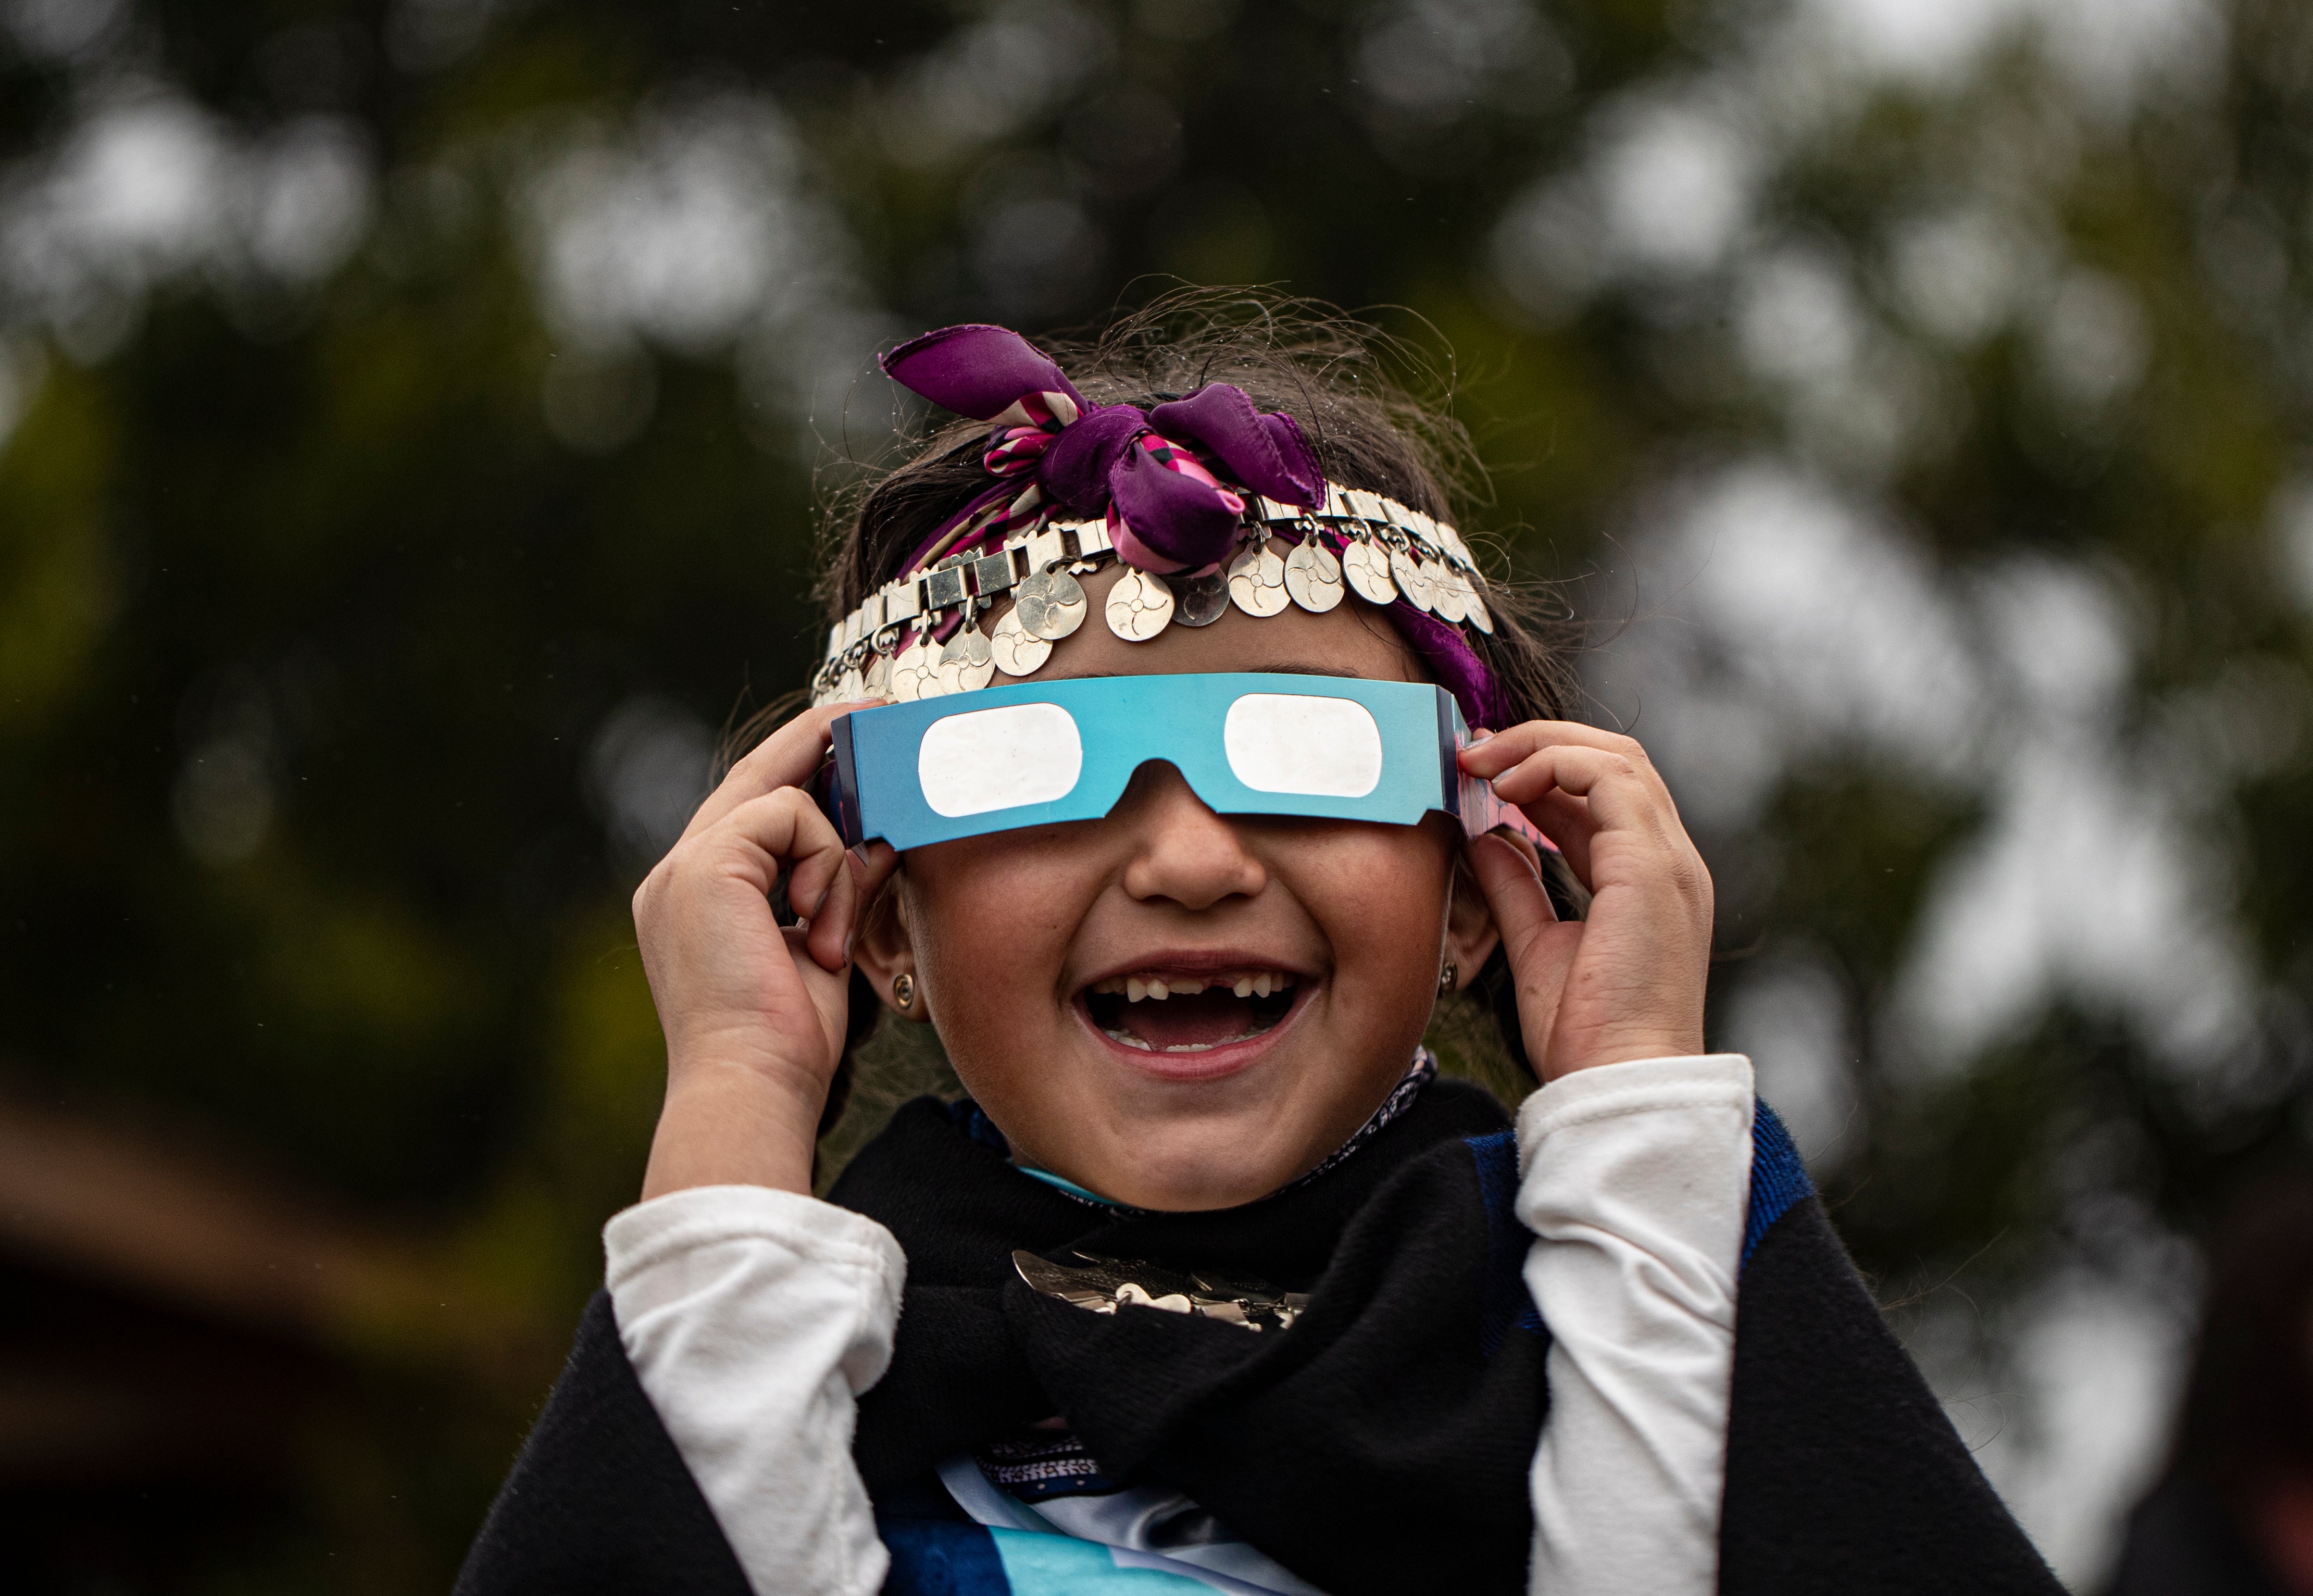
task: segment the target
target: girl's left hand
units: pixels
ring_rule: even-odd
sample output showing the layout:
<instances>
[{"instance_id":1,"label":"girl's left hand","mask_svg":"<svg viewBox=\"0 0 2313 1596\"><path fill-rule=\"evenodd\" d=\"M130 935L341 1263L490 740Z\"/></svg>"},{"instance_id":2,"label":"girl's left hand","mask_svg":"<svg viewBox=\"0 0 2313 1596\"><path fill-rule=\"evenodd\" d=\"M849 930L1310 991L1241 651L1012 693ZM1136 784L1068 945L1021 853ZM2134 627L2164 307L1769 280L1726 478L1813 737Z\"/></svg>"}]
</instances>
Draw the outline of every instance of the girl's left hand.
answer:
<instances>
[{"instance_id":1,"label":"girl's left hand","mask_svg":"<svg viewBox=\"0 0 2313 1596\"><path fill-rule=\"evenodd\" d=\"M1530 844L1496 833L1469 843L1470 860L1489 901L1513 973L1526 1050L1543 1082L1592 1065L1703 1052L1703 1004L1715 913L1712 882L1661 778L1639 744L1629 737L1567 721L1531 721L1471 745L1459 754L1462 770L1491 780L1497 796L1517 806L1556 846L1594 898L1587 920L1562 923L1549 903Z\"/></svg>"}]
</instances>

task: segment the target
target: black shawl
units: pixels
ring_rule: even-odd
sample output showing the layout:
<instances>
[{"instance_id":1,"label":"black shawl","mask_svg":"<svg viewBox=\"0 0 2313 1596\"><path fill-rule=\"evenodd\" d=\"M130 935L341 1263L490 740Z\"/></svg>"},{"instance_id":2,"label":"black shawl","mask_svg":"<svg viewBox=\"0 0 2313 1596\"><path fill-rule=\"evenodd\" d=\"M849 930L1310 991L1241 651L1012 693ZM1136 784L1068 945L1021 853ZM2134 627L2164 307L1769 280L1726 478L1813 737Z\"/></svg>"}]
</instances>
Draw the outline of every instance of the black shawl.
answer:
<instances>
[{"instance_id":1,"label":"black shawl","mask_svg":"<svg viewBox=\"0 0 2313 1596\"><path fill-rule=\"evenodd\" d=\"M968 1105L910 1103L841 1177L831 1197L890 1227L910 1260L893 1367L862 1400L855 1453L895 1561L887 1592L1006 1591L929 1469L1058 1413L1112 1481L1162 1483L1189 1495L1241 1536L1333 1596L1419 1589L1523 1592L1531 1527L1526 1475L1547 1407L1547 1342L1519 1273L1530 1238L1515 1219L1516 1147L1503 1111L1477 1088L1439 1080L1353 1155L1313 1179L1241 1209L1203 1214L1143 1214L1091 1205L1020 1173ZM1739 1303L1721 1553L1721 1592L2036 1592L2061 1589L1984 1480L1848 1262L1780 1124L1761 1107ZM460 1592L744 1592L746 1583L626 1362L605 1297L596 1297L565 1373L469 1556ZM1081 1253L1264 1282L1310 1299L1290 1328L1257 1334L1212 1318L1140 1309L1100 1316L1032 1291L1012 1264L1015 1248L1064 1260Z\"/></svg>"}]
</instances>

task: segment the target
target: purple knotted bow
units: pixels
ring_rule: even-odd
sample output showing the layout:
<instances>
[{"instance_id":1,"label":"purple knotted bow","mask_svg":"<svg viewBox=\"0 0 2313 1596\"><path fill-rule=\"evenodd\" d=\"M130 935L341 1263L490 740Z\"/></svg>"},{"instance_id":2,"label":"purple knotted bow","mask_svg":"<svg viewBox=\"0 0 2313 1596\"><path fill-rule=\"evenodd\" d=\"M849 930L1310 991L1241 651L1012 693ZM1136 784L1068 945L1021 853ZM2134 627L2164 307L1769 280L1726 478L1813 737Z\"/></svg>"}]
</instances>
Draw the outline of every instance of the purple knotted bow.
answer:
<instances>
[{"instance_id":1,"label":"purple knotted bow","mask_svg":"<svg viewBox=\"0 0 2313 1596\"><path fill-rule=\"evenodd\" d=\"M1322 470L1291 416L1261 413L1241 390L1217 383L1148 413L1130 405L1090 406L1051 359L1009 329L965 324L928 333L883 357L882 367L893 380L948 410L996 425L984 458L990 471L1005 476L1033 470L1044 494L1074 514L1111 516L1121 557L1139 568L1164 573L1209 567L1226 556L1237 536L1244 501L1208 470L1197 451L1215 460L1238 485L1283 503L1315 508L1324 490Z\"/></svg>"},{"instance_id":2,"label":"purple knotted bow","mask_svg":"<svg viewBox=\"0 0 2313 1596\"><path fill-rule=\"evenodd\" d=\"M1145 412L1135 405L1091 406L1051 359L1016 332L997 326L965 324L928 332L882 357L881 368L894 381L949 410L994 425L982 462L1000 480L1033 472L1036 487L1022 493L1000 481L928 539L905 567L1034 517L1040 493L1077 516L1106 516L1118 555L1127 565L1158 573L1207 570L1227 556L1239 535L1244 506L1238 487L1283 504L1315 509L1323 502L1326 484L1315 455L1290 415L1260 411L1241 389L1218 382ZM1493 726L1496 705L1492 677L1460 632L1401 600L1390 608L1403 635L1427 658L1473 726Z\"/></svg>"}]
</instances>

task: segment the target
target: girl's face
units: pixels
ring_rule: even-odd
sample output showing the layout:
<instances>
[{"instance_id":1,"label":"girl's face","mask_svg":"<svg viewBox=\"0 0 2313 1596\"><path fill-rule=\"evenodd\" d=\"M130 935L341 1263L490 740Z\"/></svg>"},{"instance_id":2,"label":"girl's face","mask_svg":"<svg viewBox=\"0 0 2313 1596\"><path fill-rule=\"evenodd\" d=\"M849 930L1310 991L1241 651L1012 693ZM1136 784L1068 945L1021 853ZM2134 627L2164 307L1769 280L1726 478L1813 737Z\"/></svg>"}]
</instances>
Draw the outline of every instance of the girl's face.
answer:
<instances>
[{"instance_id":1,"label":"girl's face","mask_svg":"<svg viewBox=\"0 0 2313 1596\"><path fill-rule=\"evenodd\" d=\"M1452 894L1459 831L1441 815L1413 827L1282 817L1216 816L1168 763L1149 763L1107 818L965 839L910 851L897 877L897 913L879 916L862 935L856 957L882 992L910 971L920 994L913 1017L932 1018L963 1083L1010 1140L1016 1158L1121 1202L1150 1209L1196 1210L1244 1204L1290 1182L1337 1148L1374 1112L1408 1067L1429 1017L1444 959L1473 973L1493 948L1494 928L1475 891ZM1230 610L1205 629L1174 626L1146 644L1117 639L1099 620L1114 567L1086 580L1092 613L1035 678L1264 670L1422 681L1420 662L1381 616L1350 601L1321 616L1294 608L1263 620Z\"/></svg>"}]
</instances>

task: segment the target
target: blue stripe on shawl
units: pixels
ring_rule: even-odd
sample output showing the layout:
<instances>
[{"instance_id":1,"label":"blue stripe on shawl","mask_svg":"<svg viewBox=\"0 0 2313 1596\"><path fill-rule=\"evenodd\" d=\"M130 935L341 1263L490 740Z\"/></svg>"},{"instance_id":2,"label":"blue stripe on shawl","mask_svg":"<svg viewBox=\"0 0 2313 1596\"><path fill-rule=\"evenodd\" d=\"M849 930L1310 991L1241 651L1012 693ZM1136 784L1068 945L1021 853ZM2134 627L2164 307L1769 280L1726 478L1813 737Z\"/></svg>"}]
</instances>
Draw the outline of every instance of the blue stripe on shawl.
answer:
<instances>
[{"instance_id":1,"label":"blue stripe on shawl","mask_svg":"<svg viewBox=\"0 0 2313 1596\"><path fill-rule=\"evenodd\" d=\"M1517 1155L1514 1131L1464 1138L1472 1151L1487 1230L1487 1257L1480 1310L1480 1336L1482 1353L1491 1357L1512 1328L1540 1334L1543 1326L1526 1287L1522 1271L1533 1237L1516 1215L1514 1204L1518 1185Z\"/></svg>"},{"instance_id":2,"label":"blue stripe on shawl","mask_svg":"<svg viewBox=\"0 0 2313 1596\"><path fill-rule=\"evenodd\" d=\"M940 1520L880 1520L877 1530L892 1558L889 1574L882 1589L883 1596L1012 1596L1013 1587L990 1531L980 1524Z\"/></svg>"},{"instance_id":3,"label":"blue stripe on shawl","mask_svg":"<svg viewBox=\"0 0 2313 1596\"><path fill-rule=\"evenodd\" d=\"M1117 1558L1134 1555L1115 1552L1104 1545L1060 1535L995 1528L989 1531L1001 1560L1012 1596L1209 1596L1214 1585L1187 1574L1142 1567L1121 1566Z\"/></svg>"},{"instance_id":4,"label":"blue stripe on shawl","mask_svg":"<svg viewBox=\"0 0 2313 1596\"><path fill-rule=\"evenodd\" d=\"M1815 1192L1803 1161L1781 1119L1763 1099L1755 1102L1754 1151L1746 1228L1740 1262L1745 1266L1764 1235L1789 1210Z\"/></svg>"}]
</instances>

